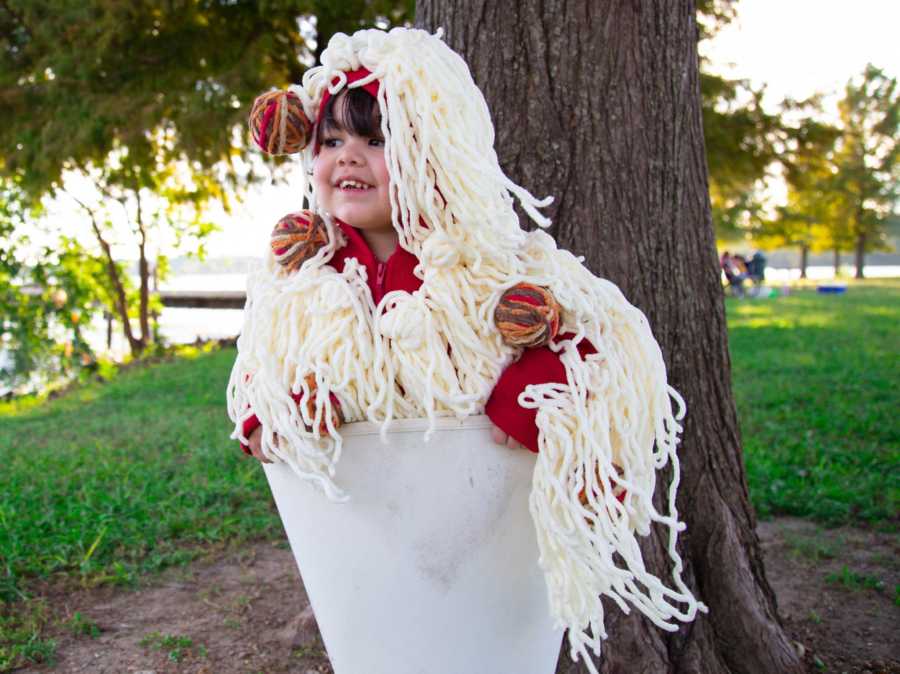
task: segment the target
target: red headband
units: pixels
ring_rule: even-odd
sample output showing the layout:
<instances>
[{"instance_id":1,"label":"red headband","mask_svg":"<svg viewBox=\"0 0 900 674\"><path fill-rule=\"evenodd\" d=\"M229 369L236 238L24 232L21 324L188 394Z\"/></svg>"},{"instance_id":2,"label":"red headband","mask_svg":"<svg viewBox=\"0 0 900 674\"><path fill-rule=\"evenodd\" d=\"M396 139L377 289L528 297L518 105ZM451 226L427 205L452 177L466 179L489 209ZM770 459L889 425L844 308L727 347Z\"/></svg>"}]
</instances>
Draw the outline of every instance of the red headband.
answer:
<instances>
[{"instance_id":1,"label":"red headband","mask_svg":"<svg viewBox=\"0 0 900 674\"><path fill-rule=\"evenodd\" d=\"M345 72L346 78L346 82L345 86L341 91L345 91L348 85L355 82L370 76L371 72L363 66L355 70ZM318 112L316 122L317 126L323 118L325 108L332 95L327 87L323 93ZM373 79L359 87L368 92L372 97L377 99L379 88L379 79ZM314 148L314 154L318 154L320 147L317 141ZM336 76L332 81L333 85L339 80ZM318 137L318 133L316 133L316 138Z\"/></svg>"},{"instance_id":2,"label":"red headband","mask_svg":"<svg viewBox=\"0 0 900 674\"><path fill-rule=\"evenodd\" d=\"M346 72L346 82L345 87L350 84L370 76L371 72L367 69L362 67L355 70ZM374 98L376 98L379 90L379 80L373 79L360 87L368 92ZM327 87L322 96L318 113L318 119L321 119L323 113L328 101L331 99L332 95ZM339 80L336 76L330 84L334 84Z\"/></svg>"}]
</instances>

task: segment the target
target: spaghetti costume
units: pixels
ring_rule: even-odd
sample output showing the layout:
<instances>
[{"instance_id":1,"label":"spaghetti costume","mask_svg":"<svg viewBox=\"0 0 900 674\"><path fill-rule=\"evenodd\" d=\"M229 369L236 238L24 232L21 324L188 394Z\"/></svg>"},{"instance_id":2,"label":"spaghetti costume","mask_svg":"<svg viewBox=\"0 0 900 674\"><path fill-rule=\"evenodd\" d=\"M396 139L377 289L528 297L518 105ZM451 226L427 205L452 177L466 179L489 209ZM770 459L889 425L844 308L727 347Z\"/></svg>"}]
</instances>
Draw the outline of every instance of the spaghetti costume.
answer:
<instances>
[{"instance_id":1,"label":"spaghetti costume","mask_svg":"<svg viewBox=\"0 0 900 674\"><path fill-rule=\"evenodd\" d=\"M464 61L437 36L420 30L397 28L335 35L323 53L321 66L309 69L290 93L308 120L293 125L291 114L265 114L254 128L273 144L267 129L300 131L315 124L325 100L346 88L365 87L378 101L391 189L392 220L408 275L391 278L381 298L370 251L359 249L359 234L320 210L310 185L303 194L325 228L324 245L291 274L271 255L249 276L244 324L228 389L229 414L235 425L233 437L247 445L246 429L259 420L263 454L286 465L335 501L351 498L340 487L341 434L336 420L377 422L385 435L393 418L458 418L487 412L503 430L538 452L529 499L552 616L558 626L567 628L571 655L595 671L587 651L598 653L605 633L600 595L608 596L625 612L635 607L662 629L673 631L705 608L684 584L676 540L685 525L679 521L674 499L680 475L677 453L684 401L668 384L662 355L643 314L611 283L594 275L543 231L524 232L513 207L514 200L538 226L550 224L540 211L551 199L538 200L502 172L494 148L494 132L486 104ZM521 284L545 289L561 306L559 333L544 349L523 350L506 342L492 317L506 292ZM649 534L652 522L667 529L672 572L664 582L645 568L636 536ZM657 471L670 465L673 475L662 512L653 503ZM508 401L514 398L519 407L533 412L533 432L514 427L525 417ZM535 383L530 374L553 366L561 376ZM299 153L305 168L311 167L316 147L308 145Z\"/></svg>"},{"instance_id":2,"label":"spaghetti costume","mask_svg":"<svg viewBox=\"0 0 900 674\"><path fill-rule=\"evenodd\" d=\"M516 400L529 384L565 383L565 369L556 353L546 347L524 350L519 360L511 363L503 372L485 406L485 412L495 425L533 452L538 452L538 432L536 424L536 408L522 408ZM399 246L394 254L384 263L378 261L366 242L356 229L342 222L337 222L347 242L327 264L341 272L347 260L353 257L366 267L369 289L376 305L386 293L395 291L416 292L423 283L413 272L419 260ZM261 424L255 414L244 420L243 435L247 437ZM596 351L586 339L578 345L582 357ZM240 444L244 453L250 454L249 446ZM299 395L294 398L299 401Z\"/></svg>"}]
</instances>

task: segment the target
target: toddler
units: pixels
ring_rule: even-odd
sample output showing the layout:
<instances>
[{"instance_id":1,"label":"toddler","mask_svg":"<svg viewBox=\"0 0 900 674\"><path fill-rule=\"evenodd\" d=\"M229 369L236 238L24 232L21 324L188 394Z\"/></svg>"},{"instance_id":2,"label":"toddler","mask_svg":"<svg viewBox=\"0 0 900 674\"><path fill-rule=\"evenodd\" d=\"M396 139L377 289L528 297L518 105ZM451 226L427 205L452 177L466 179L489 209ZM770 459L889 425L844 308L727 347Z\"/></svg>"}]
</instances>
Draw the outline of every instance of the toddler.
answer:
<instances>
[{"instance_id":1,"label":"toddler","mask_svg":"<svg viewBox=\"0 0 900 674\"><path fill-rule=\"evenodd\" d=\"M609 282L598 278L542 231L523 232L513 207L514 199L539 227L550 223L538 210L550 201L537 199L502 173L493 146L494 133L487 107L463 60L433 34L399 28L334 35L321 59L288 94L268 94L255 105L251 121L257 141L264 149L296 151L313 178L303 192L311 210L284 219L273 234L273 252L249 279L245 321L228 390L230 415L244 450L262 461L279 460L335 500L347 497L339 487L340 423L369 419L387 430L393 418L489 415L495 442L538 452L530 503L554 618L567 627L573 656L599 652L603 618L600 594L633 605L666 630L704 610L681 579L675 540L682 527L674 505L679 466L676 451L684 402L668 385L662 356L644 316ZM635 536L649 533L652 521L668 528L673 589L645 570ZM653 506L656 471L672 462L674 477L663 514Z\"/></svg>"},{"instance_id":2,"label":"toddler","mask_svg":"<svg viewBox=\"0 0 900 674\"><path fill-rule=\"evenodd\" d=\"M328 98L315 128L315 156L312 166L312 181L321 209L333 218L349 242L329 264L337 268L349 257L354 257L369 269L369 285L375 304L388 292L398 289L409 292L417 290L422 283L412 274L417 260L398 246L399 237L391 220L390 178L385 161L381 121L376 99L369 87L352 89ZM519 438L533 451L537 451L537 430L534 424L535 411L520 407L516 401L526 385L565 381L564 370L556 354L545 347L543 351L511 364L500 380L485 409L493 422L492 439L513 449L524 447ZM261 449L262 430L255 415L245 423L244 432L250 442L243 449L262 462L270 462ZM358 70L348 73L348 80L353 81L367 75L367 71ZM583 353L593 353L593 349L585 339L581 348Z\"/></svg>"}]
</instances>

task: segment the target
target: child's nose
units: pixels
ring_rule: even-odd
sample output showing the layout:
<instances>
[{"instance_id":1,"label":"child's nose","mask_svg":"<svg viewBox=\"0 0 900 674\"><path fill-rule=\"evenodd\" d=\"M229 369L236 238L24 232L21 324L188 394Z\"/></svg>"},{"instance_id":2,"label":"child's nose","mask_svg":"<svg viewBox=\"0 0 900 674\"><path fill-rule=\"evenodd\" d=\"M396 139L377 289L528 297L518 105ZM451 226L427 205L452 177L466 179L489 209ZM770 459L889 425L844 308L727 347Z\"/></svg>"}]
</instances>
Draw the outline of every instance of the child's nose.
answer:
<instances>
[{"instance_id":1,"label":"child's nose","mask_svg":"<svg viewBox=\"0 0 900 674\"><path fill-rule=\"evenodd\" d=\"M341 151L338 157L338 163L342 165L359 165L362 161L362 154L357 146L357 144L353 139L341 146Z\"/></svg>"},{"instance_id":2,"label":"child's nose","mask_svg":"<svg viewBox=\"0 0 900 674\"><path fill-rule=\"evenodd\" d=\"M345 153L340 156L338 160L338 164L343 165L359 165L359 159L352 155L348 155Z\"/></svg>"}]
</instances>

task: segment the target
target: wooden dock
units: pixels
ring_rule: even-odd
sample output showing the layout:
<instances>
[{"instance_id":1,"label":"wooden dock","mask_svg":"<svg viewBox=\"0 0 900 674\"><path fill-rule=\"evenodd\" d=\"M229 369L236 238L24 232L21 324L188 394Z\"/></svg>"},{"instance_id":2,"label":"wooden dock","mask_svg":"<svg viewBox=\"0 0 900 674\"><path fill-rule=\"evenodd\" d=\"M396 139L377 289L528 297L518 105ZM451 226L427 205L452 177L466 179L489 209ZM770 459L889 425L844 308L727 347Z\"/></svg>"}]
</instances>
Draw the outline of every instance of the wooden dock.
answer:
<instances>
[{"instance_id":1,"label":"wooden dock","mask_svg":"<svg viewBox=\"0 0 900 674\"><path fill-rule=\"evenodd\" d=\"M178 308L239 309L243 309L246 301L246 291L180 291L166 290L157 292L164 306Z\"/></svg>"}]
</instances>

